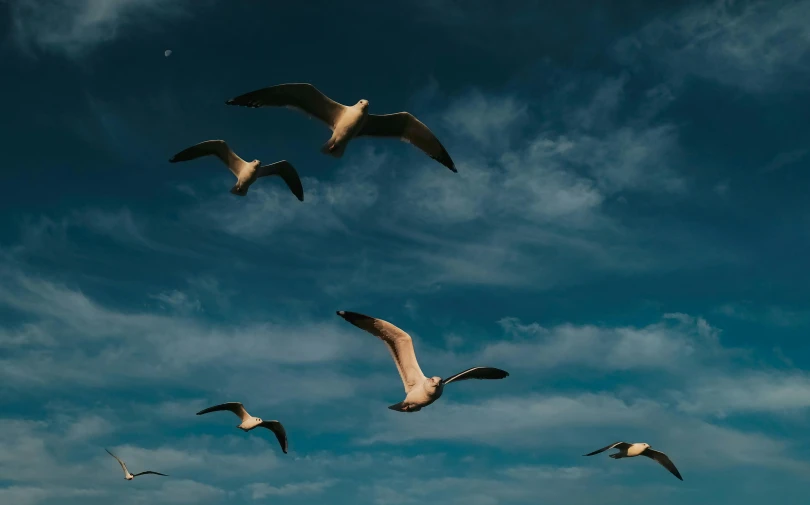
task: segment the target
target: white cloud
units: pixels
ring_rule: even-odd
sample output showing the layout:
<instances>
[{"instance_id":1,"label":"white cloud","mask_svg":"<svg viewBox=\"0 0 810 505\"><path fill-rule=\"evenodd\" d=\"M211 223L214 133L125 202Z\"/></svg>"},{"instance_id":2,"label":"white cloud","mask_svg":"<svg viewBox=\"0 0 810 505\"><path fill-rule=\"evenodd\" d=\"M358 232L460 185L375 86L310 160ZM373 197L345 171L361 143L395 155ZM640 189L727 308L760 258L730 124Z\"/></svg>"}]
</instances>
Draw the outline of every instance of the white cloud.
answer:
<instances>
[{"instance_id":1,"label":"white cloud","mask_svg":"<svg viewBox=\"0 0 810 505\"><path fill-rule=\"evenodd\" d=\"M182 15L187 4L184 0L16 0L10 4L13 34L16 40L23 48L28 49L33 46L43 50L61 53L70 57L82 56L100 44L110 42L131 31L134 25L147 28L158 19Z\"/></svg>"},{"instance_id":2,"label":"white cloud","mask_svg":"<svg viewBox=\"0 0 810 505\"><path fill-rule=\"evenodd\" d=\"M810 48L810 28L805 21L810 15L810 2L803 0L757 0L749 2L739 2L731 0L716 0L709 3L698 2L683 9L675 15L649 23L639 33L620 42L616 51L622 61L631 62L639 55L647 55L653 61L663 62L675 73L674 78L679 79L681 75L691 74L754 92L777 90L793 86L805 87L809 76L807 72L808 52Z\"/></svg>"},{"instance_id":3,"label":"white cloud","mask_svg":"<svg viewBox=\"0 0 810 505\"><path fill-rule=\"evenodd\" d=\"M456 101L449 106L443 117L444 121L448 127L463 135L469 136L479 150L485 151L493 148L504 148L514 133L514 129L524 123L528 118L528 108L526 104L521 104L513 97L508 96L494 98L485 96L480 90L474 90L461 99Z\"/></svg>"},{"instance_id":4,"label":"white cloud","mask_svg":"<svg viewBox=\"0 0 810 505\"><path fill-rule=\"evenodd\" d=\"M807 311L795 310L777 306L760 306L745 302L738 303L727 303L717 308L716 312L725 316L746 321L752 321L784 327L791 327L803 325L810 321L810 315Z\"/></svg>"},{"instance_id":5,"label":"white cloud","mask_svg":"<svg viewBox=\"0 0 810 505\"><path fill-rule=\"evenodd\" d=\"M203 309L199 300L190 298L186 293L176 290L171 290L171 291L150 295L150 297L173 309L183 312L189 312L198 311Z\"/></svg>"},{"instance_id":6,"label":"white cloud","mask_svg":"<svg viewBox=\"0 0 810 505\"><path fill-rule=\"evenodd\" d=\"M206 384L227 390L238 385L231 376L234 369L248 374L260 372L267 382L286 376L285 367L299 367L301 374L294 387L279 388L272 401L316 401L351 395L359 381L318 366L322 362L362 356L365 338L333 318L314 324L289 321L284 323L247 323L234 327L217 327L204 320L182 315L163 315L145 312L122 312L102 306L80 291L27 275L14 269L3 272L0 284L0 306L34 319L19 337L13 328L5 328L1 334L10 342L26 342L26 346L14 346L15 351L1 359L3 380L31 387L48 389L80 385L122 386L135 378L142 383L170 377L195 387ZM32 340L31 333L53 338ZM223 355L229 356L227 366L219 363ZM244 391L264 386L252 383ZM276 367L266 370L267 363L277 363Z\"/></svg>"},{"instance_id":7,"label":"white cloud","mask_svg":"<svg viewBox=\"0 0 810 505\"><path fill-rule=\"evenodd\" d=\"M287 496L310 495L323 493L328 488L335 485L338 481L337 479L328 479L328 480L312 482L303 482L289 483L279 486L271 486L265 483L256 483L248 486L252 499L256 500L260 500L270 496Z\"/></svg>"},{"instance_id":8,"label":"white cloud","mask_svg":"<svg viewBox=\"0 0 810 505\"><path fill-rule=\"evenodd\" d=\"M697 326L675 325L666 320L640 328L630 327L618 327L608 328L591 325L581 325L563 324L547 329L535 324L523 325L515 318L505 318L499 322L507 332L518 337L512 340L502 340L485 346L477 359L487 362L502 363L506 366L532 369L562 367L576 365L608 370L620 370L677 371L687 362L704 357L694 355L700 353L705 354L714 346L702 337Z\"/></svg>"},{"instance_id":9,"label":"white cloud","mask_svg":"<svg viewBox=\"0 0 810 505\"><path fill-rule=\"evenodd\" d=\"M778 153L767 165L762 168L762 171L767 172L778 170L784 167L789 166L805 158L810 151L810 149L796 149L790 151Z\"/></svg>"},{"instance_id":10,"label":"white cloud","mask_svg":"<svg viewBox=\"0 0 810 505\"><path fill-rule=\"evenodd\" d=\"M810 408L810 377L804 371L749 371L728 376L705 376L688 391L679 405L680 409L687 412L706 413L723 417L730 414L751 413L781 413Z\"/></svg>"}]
</instances>

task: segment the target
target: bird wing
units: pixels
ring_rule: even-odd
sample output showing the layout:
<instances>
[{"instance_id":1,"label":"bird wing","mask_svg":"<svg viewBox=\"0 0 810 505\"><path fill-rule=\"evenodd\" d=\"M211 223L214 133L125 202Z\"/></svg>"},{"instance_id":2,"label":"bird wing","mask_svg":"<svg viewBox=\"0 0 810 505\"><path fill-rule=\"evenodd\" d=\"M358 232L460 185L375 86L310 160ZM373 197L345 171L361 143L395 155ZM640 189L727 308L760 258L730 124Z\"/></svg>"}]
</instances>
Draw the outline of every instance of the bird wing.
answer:
<instances>
[{"instance_id":1,"label":"bird wing","mask_svg":"<svg viewBox=\"0 0 810 505\"><path fill-rule=\"evenodd\" d=\"M357 136L394 137L413 145L454 172L458 172L448 152L428 127L411 114L407 112L399 112L394 114L380 115L369 115Z\"/></svg>"},{"instance_id":2,"label":"bird wing","mask_svg":"<svg viewBox=\"0 0 810 505\"><path fill-rule=\"evenodd\" d=\"M491 380L496 379L502 379L510 375L509 373L501 369L490 367L474 367L454 375L442 381L445 385L451 382L472 379L487 379Z\"/></svg>"},{"instance_id":3,"label":"bird wing","mask_svg":"<svg viewBox=\"0 0 810 505\"><path fill-rule=\"evenodd\" d=\"M116 459L119 463L123 470L125 474L129 473L127 468L124 462L112 453L107 449L105 447L105 451Z\"/></svg>"},{"instance_id":4,"label":"bird wing","mask_svg":"<svg viewBox=\"0 0 810 505\"><path fill-rule=\"evenodd\" d=\"M229 105L235 105L255 108L262 107L286 107L296 109L320 120L333 129L338 120L347 107L332 100L321 92L314 85L307 83L286 83L265 88L246 93L225 102Z\"/></svg>"},{"instance_id":5,"label":"bird wing","mask_svg":"<svg viewBox=\"0 0 810 505\"><path fill-rule=\"evenodd\" d=\"M293 165L285 160L266 165L260 166L257 171L257 177L276 175L280 176L284 181L292 192L300 201L304 201L303 187L299 176Z\"/></svg>"},{"instance_id":6,"label":"bird wing","mask_svg":"<svg viewBox=\"0 0 810 505\"><path fill-rule=\"evenodd\" d=\"M151 474L163 476L168 476L168 475L152 471L146 471L135 474L133 474L133 477L136 477L142 475Z\"/></svg>"},{"instance_id":7,"label":"bird wing","mask_svg":"<svg viewBox=\"0 0 810 505\"><path fill-rule=\"evenodd\" d=\"M202 415L210 412L221 411L227 410L232 412L239 416L243 422L250 417L250 416L243 406L243 404L239 402L228 402L226 403L210 407L200 411L195 415Z\"/></svg>"},{"instance_id":8,"label":"bird wing","mask_svg":"<svg viewBox=\"0 0 810 505\"><path fill-rule=\"evenodd\" d=\"M605 451L614 448L618 448L622 450L629 448L631 444L624 442L616 442L590 453L584 456L591 456Z\"/></svg>"},{"instance_id":9,"label":"bird wing","mask_svg":"<svg viewBox=\"0 0 810 505\"><path fill-rule=\"evenodd\" d=\"M268 421L263 421L259 426L263 427L268 429L274 433L281 447L283 452L286 454L288 450L288 443L287 439L286 432L283 426L279 421L275 420Z\"/></svg>"},{"instance_id":10,"label":"bird wing","mask_svg":"<svg viewBox=\"0 0 810 505\"><path fill-rule=\"evenodd\" d=\"M667 455L662 452L648 448L640 454L656 461L664 467L671 473L675 476L680 480L683 481L682 476Z\"/></svg>"},{"instance_id":11,"label":"bird wing","mask_svg":"<svg viewBox=\"0 0 810 505\"><path fill-rule=\"evenodd\" d=\"M225 141L221 140L207 140L186 149L174 155L169 161L173 163L192 160L203 156L212 155L216 156L230 169L232 173L238 177L241 166L247 162L234 153Z\"/></svg>"},{"instance_id":12,"label":"bird wing","mask_svg":"<svg viewBox=\"0 0 810 505\"><path fill-rule=\"evenodd\" d=\"M421 384L426 378L420 368L415 355L412 339L408 334L391 323L354 312L338 311L337 314L352 324L376 336L385 342L394 360L404 385L406 394L412 390L417 384Z\"/></svg>"}]
</instances>

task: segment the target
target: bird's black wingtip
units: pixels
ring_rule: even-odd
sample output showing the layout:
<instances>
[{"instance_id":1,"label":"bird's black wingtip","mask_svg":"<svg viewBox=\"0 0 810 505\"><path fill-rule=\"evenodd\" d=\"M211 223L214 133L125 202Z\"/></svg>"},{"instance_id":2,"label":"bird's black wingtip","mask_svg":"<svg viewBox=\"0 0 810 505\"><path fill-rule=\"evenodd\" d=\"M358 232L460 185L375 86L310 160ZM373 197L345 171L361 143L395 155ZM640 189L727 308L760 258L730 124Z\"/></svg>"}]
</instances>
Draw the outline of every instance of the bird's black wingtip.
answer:
<instances>
[{"instance_id":1,"label":"bird's black wingtip","mask_svg":"<svg viewBox=\"0 0 810 505\"><path fill-rule=\"evenodd\" d=\"M362 314L356 312L346 311L337 311L336 313L341 317L348 322L355 324L360 321L365 320L369 320L373 319L372 317Z\"/></svg>"}]
</instances>

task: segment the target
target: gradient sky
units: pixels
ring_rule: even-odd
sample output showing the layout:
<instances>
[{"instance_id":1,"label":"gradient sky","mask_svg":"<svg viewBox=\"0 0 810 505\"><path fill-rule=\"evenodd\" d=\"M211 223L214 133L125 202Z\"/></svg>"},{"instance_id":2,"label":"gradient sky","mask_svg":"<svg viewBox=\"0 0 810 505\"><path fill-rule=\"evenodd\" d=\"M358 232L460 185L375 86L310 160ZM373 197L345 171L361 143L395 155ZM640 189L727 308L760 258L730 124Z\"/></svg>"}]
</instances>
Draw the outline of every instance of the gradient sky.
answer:
<instances>
[{"instance_id":1,"label":"gradient sky","mask_svg":"<svg viewBox=\"0 0 810 505\"><path fill-rule=\"evenodd\" d=\"M17 505L132 504L514 504L805 505L810 489L809 253L810 1L694 2L633 0L552 2L459 0L256 2L236 0L6 0L0 3L1 114L0 279L0 502ZM226 98L283 82L310 82L342 104L368 98L373 114L411 110L438 135L459 167L456 175L403 142L359 138L339 161L318 153L330 130L294 110L227 107ZM334 315L336 310L353 310L388 320L412 334L424 372L445 377L475 364L509 369L506 381L464 382L449 387L440 401L415 415L385 409L405 396L384 344ZM278 179L263 179L242 199L229 194L233 176L214 158L171 166L167 158L195 142L220 138L248 160L291 160L304 180L305 203L297 202ZM269 431L240 432L231 413L194 416L201 407L241 400L252 414L286 424L291 452L283 456ZM650 460L580 456L617 440L646 442L670 455L686 479L682 483ZM171 475L125 481L107 446L135 472L150 469Z\"/></svg>"}]
</instances>

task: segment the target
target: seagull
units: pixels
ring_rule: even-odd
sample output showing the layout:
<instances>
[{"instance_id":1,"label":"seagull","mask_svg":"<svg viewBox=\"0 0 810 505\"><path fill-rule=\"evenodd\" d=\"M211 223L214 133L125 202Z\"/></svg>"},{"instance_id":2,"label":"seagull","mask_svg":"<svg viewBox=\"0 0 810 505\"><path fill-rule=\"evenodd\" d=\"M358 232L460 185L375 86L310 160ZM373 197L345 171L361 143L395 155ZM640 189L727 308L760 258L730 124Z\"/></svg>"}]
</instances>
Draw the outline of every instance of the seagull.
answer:
<instances>
[{"instance_id":1,"label":"seagull","mask_svg":"<svg viewBox=\"0 0 810 505\"><path fill-rule=\"evenodd\" d=\"M583 456L591 456L616 447L620 451L609 455L609 458L618 459L642 455L654 460L660 464L681 481L684 481L679 472L668 456L661 452L651 449L650 445L646 443L635 443L617 442Z\"/></svg>"},{"instance_id":2,"label":"seagull","mask_svg":"<svg viewBox=\"0 0 810 505\"><path fill-rule=\"evenodd\" d=\"M441 396L445 385L455 381L474 379L502 379L510 375L506 371L490 367L474 367L445 379L438 377L427 378L422 372L416 358L412 338L406 332L386 321L357 313L344 311L337 311L337 315L354 325L376 336L385 342L394 360L405 388L406 396L405 401L387 407L392 410L402 412L416 412L438 400Z\"/></svg>"},{"instance_id":3,"label":"seagull","mask_svg":"<svg viewBox=\"0 0 810 505\"><path fill-rule=\"evenodd\" d=\"M112 453L109 450L105 449L108 453L116 459L121 466L123 470L125 475L125 479L129 481L133 480L136 477L142 475L151 474L163 476L168 476L168 475L152 471L146 471L134 474L131 474L128 470L124 462Z\"/></svg>"},{"instance_id":4,"label":"seagull","mask_svg":"<svg viewBox=\"0 0 810 505\"><path fill-rule=\"evenodd\" d=\"M455 165L447 151L429 128L408 112L401 112L383 115L368 114L369 102L363 98L351 107L335 102L309 83L287 83L256 90L226 101L226 104L255 108L264 107L286 107L299 110L324 122L333 132L331 138L321 147L321 152L337 158L341 157L349 142L355 137L365 136L380 137L393 137L412 144L454 172L458 172Z\"/></svg>"},{"instance_id":5,"label":"seagull","mask_svg":"<svg viewBox=\"0 0 810 505\"><path fill-rule=\"evenodd\" d=\"M241 418L242 423L236 427L246 432L258 427L263 427L272 431L275 435L284 453L287 454L288 446L286 432L282 424L278 420L264 421L259 418L250 416L243 406L241 402L228 402L220 405L210 407L200 411L195 415L202 415L211 412L228 410L232 412Z\"/></svg>"},{"instance_id":6,"label":"seagull","mask_svg":"<svg viewBox=\"0 0 810 505\"><path fill-rule=\"evenodd\" d=\"M245 196L250 186L260 177L276 175L281 177L300 202L304 199L302 183L296 170L291 163L284 160L267 165L261 165L259 160L247 162L234 153L224 140L208 140L188 148L174 155L168 162L174 163L186 161L209 155L215 155L224 163L237 178L237 182L229 192L239 196Z\"/></svg>"}]
</instances>

